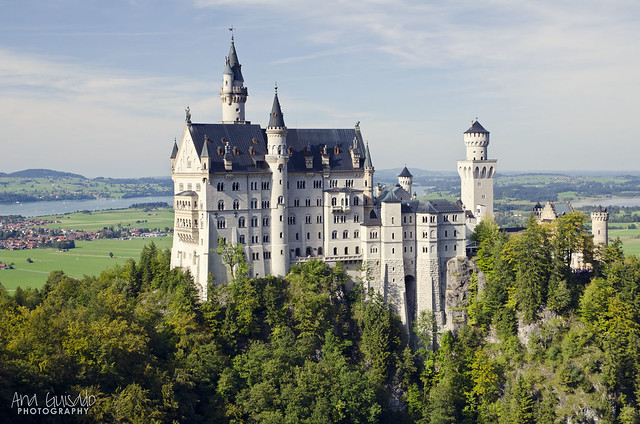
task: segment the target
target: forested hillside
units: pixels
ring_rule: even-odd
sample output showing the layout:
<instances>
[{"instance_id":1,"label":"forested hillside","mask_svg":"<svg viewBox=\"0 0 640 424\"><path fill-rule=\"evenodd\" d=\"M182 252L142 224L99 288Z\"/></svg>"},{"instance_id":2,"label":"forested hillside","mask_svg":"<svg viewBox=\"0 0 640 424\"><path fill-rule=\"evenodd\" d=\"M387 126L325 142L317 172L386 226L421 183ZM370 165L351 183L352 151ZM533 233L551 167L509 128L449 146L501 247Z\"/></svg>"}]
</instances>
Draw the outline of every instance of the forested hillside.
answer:
<instances>
[{"instance_id":1,"label":"forested hillside","mask_svg":"<svg viewBox=\"0 0 640 424\"><path fill-rule=\"evenodd\" d=\"M81 281L53 272L42 291L20 290L13 296L0 292L0 409L1 422L26 422L11 406L14 394L85 392L97 398L87 415L73 418L79 422L362 423L366 422L471 423L638 422L640 343L638 285L640 281L640 261L633 257L623 258L618 245L595 251L583 229L585 217L573 213L545 227L530 219L528 229L516 236L504 236L493 222L485 221L473 236L481 243L476 261L488 279L484 288L473 284L467 308L468 324L455 334L440 333L428 313L418 318L409 341L395 315L379 296L363 292L359 284L347 291L344 271L314 261L293 267L287 278L246 278L246 266L234 245L221 248L229 263L236 263L232 283L213 287L209 302L198 303L189 275L169 269L169 254L150 245L144 249L139 260ZM572 273L568 263L578 251L594 266L592 272ZM37 416L34 422L56 422L55 417Z\"/></svg>"}]
</instances>

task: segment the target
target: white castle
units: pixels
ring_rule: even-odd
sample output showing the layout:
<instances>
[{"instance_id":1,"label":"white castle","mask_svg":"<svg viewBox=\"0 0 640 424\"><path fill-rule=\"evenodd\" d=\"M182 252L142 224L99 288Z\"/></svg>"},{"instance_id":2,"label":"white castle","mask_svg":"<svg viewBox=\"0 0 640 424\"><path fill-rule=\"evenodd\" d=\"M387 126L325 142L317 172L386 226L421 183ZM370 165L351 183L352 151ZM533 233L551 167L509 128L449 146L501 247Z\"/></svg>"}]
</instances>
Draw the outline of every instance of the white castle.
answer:
<instances>
[{"instance_id":1,"label":"white castle","mask_svg":"<svg viewBox=\"0 0 640 424\"><path fill-rule=\"evenodd\" d=\"M175 221L171 265L190 271L203 299L207 299L207 284L211 275L216 285L228 281L228 271L216 251L219 239L243 246L252 278L267 275L285 276L292 265L317 258L331 265L341 262L352 278L361 278L394 306L404 322L409 324L421 310L433 311L441 324L444 320L444 302L447 260L465 255L467 233L483 215L493 215L493 183L497 160L488 160L489 133L476 120L464 135L467 159L457 162L461 182L461 201L454 203L444 200L418 200L412 190L412 175L406 167L400 172L397 185L389 187L373 186L374 169L369 146L364 144L359 124L346 129L293 129L286 126L276 90L267 128L245 121L245 105L248 93L232 37L229 55L225 62L220 98L222 103L222 121L215 124L192 123L189 110L180 143L174 144L171 160L172 179L175 185Z\"/></svg>"}]
</instances>

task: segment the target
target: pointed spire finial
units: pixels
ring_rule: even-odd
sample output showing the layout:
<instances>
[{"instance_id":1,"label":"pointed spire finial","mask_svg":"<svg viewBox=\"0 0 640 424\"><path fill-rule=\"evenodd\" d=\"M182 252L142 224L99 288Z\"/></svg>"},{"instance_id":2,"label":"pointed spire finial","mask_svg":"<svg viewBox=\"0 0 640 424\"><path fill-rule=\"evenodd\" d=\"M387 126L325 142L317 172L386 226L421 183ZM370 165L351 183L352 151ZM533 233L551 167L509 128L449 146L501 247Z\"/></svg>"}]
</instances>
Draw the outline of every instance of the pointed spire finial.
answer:
<instances>
[{"instance_id":1,"label":"pointed spire finial","mask_svg":"<svg viewBox=\"0 0 640 424\"><path fill-rule=\"evenodd\" d=\"M185 110L186 120L185 118L186 123L191 123L191 114L189 106L187 106Z\"/></svg>"},{"instance_id":2,"label":"pointed spire finial","mask_svg":"<svg viewBox=\"0 0 640 424\"><path fill-rule=\"evenodd\" d=\"M275 94L277 95L278 88L277 81L275 83Z\"/></svg>"},{"instance_id":3,"label":"pointed spire finial","mask_svg":"<svg viewBox=\"0 0 640 424\"><path fill-rule=\"evenodd\" d=\"M232 37L231 36L231 41L234 42L234 34L233 32L235 28L232 26L227 29L230 31L231 31Z\"/></svg>"}]
</instances>

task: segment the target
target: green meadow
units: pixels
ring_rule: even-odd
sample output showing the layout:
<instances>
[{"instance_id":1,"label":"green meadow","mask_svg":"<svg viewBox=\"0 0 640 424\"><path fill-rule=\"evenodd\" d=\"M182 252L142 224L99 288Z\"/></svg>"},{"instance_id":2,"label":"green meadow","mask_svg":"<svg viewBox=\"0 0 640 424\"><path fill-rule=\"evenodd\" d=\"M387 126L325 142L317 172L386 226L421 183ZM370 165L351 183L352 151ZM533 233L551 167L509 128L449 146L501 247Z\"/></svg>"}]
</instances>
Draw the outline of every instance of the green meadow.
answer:
<instances>
[{"instance_id":1,"label":"green meadow","mask_svg":"<svg viewBox=\"0 0 640 424\"><path fill-rule=\"evenodd\" d=\"M75 229L87 231L96 231L110 226L117 227L129 227L134 228L138 227L163 229L166 228L173 228L173 210L169 208L163 208L161 209L152 209L148 211L141 209L129 209L97 211L86 213L81 212L63 215L54 215L42 217L41 218L60 221L60 223L50 224L46 224L48 228L69 229Z\"/></svg>"},{"instance_id":2,"label":"green meadow","mask_svg":"<svg viewBox=\"0 0 640 424\"><path fill-rule=\"evenodd\" d=\"M623 250L625 254L640 255L640 224L636 223L609 223L609 239L612 240L619 237L623 244ZM633 229L627 228L632 224L636 225L637 228Z\"/></svg>"},{"instance_id":3,"label":"green meadow","mask_svg":"<svg viewBox=\"0 0 640 424\"><path fill-rule=\"evenodd\" d=\"M159 237L155 238L139 238L127 240L109 239L102 239L91 241L78 241L75 248L65 252L61 252L56 249L32 249L13 251L0 250L0 262L8 264L13 263L14 269L0 270L0 282L7 290L12 291L18 286L40 288L45 282L49 273L56 270L60 270L73 277L80 278L86 275L97 275L105 269L122 264L128 259L138 260L140 252L144 246L153 242L161 249L171 248L172 237ZM33 262L29 264L28 259L29 257ZM110 257L111 252L114 256Z\"/></svg>"}]
</instances>

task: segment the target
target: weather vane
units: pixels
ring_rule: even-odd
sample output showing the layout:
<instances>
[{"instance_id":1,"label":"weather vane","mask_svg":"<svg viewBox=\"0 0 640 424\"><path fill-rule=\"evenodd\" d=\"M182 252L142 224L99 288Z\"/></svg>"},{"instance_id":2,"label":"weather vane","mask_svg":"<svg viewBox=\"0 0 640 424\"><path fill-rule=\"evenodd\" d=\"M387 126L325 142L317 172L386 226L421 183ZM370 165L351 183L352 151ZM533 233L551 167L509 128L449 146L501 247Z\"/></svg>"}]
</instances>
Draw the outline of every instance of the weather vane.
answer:
<instances>
[{"instance_id":1,"label":"weather vane","mask_svg":"<svg viewBox=\"0 0 640 424\"><path fill-rule=\"evenodd\" d=\"M275 94L277 95L278 88L277 81L275 83Z\"/></svg>"},{"instance_id":2,"label":"weather vane","mask_svg":"<svg viewBox=\"0 0 640 424\"><path fill-rule=\"evenodd\" d=\"M232 26L233 27L229 27L228 30L231 31L232 35L232 38L231 40L233 43L234 39L234 34L233 32L235 28Z\"/></svg>"}]
</instances>

